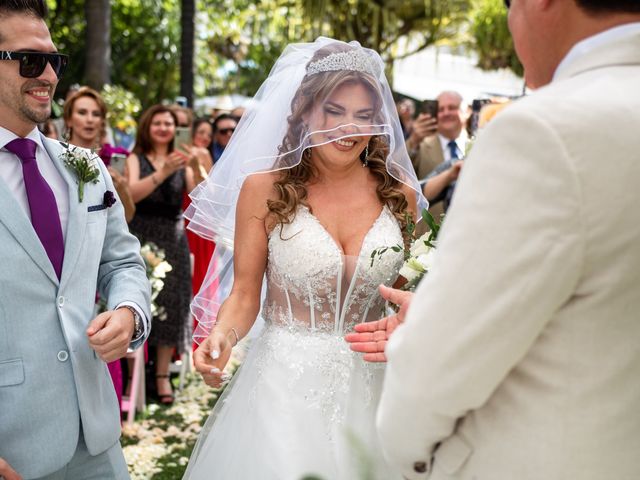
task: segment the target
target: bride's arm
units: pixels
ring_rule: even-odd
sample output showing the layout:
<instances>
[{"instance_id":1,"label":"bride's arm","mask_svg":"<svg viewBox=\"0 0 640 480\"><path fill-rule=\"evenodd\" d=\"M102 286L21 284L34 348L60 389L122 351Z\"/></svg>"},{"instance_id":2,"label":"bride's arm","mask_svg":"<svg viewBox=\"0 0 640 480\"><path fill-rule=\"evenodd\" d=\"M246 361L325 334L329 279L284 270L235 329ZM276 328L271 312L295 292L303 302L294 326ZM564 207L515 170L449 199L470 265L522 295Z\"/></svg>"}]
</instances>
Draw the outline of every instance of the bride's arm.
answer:
<instances>
[{"instance_id":1,"label":"bride's arm","mask_svg":"<svg viewBox=\"0 0 640 480\"><path fill-rule=\"evenodd\" d=\"M268 240L266 221L268 215L267 200L273 193L273 181L268 174L250 176L245 181L241 189L236 210L236 223L234 243L234 282L229 296L223 303L219 311L216 323L209 335L194 354L194 363L197 369L203 376L207 384L218 387L223 379L223 370L237 341L248 333L259 313L262 283L267 261L267 244Z\"/></svg>"}]
</instances>

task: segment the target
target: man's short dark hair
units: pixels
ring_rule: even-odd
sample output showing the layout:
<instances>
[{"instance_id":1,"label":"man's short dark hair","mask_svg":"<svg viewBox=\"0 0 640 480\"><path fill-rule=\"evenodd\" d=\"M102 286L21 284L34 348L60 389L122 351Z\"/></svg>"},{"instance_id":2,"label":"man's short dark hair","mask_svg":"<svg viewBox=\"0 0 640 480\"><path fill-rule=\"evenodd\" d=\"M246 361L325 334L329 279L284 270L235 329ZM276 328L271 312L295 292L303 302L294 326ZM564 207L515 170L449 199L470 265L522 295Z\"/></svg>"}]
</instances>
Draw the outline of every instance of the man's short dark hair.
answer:
<instances>
[{"instance_id":1,"label":"man's short dark hair","mask_svg":"<svg viewBox=\"0 0 640 480\"><path fill-rule=\"evenodd\" d=\"M640 0L575 0L577 5L586 11L592 13L640 13Z\"/></svg>"},{"instance_id":2,"label":"man's short dark hair","mask_svg":"<svg viewBox=\"0 0 640 480\"><path fill-rule=\"evenodd\" d=\"M238 118L230 114L223 113L216 117L213 123L214 132L218 130L217 126L220 121L225 120L232 120L237 123L238 123Z\"/></svg>"},{"instance_id":3,"label":"man's short dark hair","mask_svg":"<svg viewBox=\"0 0 640 480\"><path fill-rule=\"evenodd\" d=\"M21 13L28 13L44 20L48 14L48 10L46 0L0 0L0 17L8 14Z\"/></svg>"}]
</instances>

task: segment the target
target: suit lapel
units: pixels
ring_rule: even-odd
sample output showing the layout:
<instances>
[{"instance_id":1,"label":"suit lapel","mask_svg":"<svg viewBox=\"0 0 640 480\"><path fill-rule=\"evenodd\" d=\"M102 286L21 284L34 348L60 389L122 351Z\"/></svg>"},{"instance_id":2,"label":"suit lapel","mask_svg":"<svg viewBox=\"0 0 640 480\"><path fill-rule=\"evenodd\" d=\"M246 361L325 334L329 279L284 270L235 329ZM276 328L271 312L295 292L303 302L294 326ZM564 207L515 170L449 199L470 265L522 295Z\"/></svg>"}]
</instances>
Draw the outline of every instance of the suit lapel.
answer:
<instances>
[{"instance_id":1,"label":"suit lapel","mask_svg":"<svg viewBox=\"0 0 640 480\"><path fill-rule=\"evenodd\" d=\"M25 214L12 193L6 185L4 181L0 180L0 210L0 222L4 224L16 240L29 255L37 266L57 285L58 279L52 264L29 219Z\"/></svg>"},{"instance_id":2,"label":"suit lapel","mask_svg":"<svg viewBox=\"0 0 640 480\"><path fill-rule=\"evenodd\" d=\"M65 240L65 247L63 267L60 281L61 285L65 284L74 269L84 238L87 216L87 207L86 196L82 203L79 202L75 174L68 169L60 158L63 148L59 142L52 140L43 137L43 143L52 161L67 184L69 196L69 212Z\"/></svg>"}]
</instances>

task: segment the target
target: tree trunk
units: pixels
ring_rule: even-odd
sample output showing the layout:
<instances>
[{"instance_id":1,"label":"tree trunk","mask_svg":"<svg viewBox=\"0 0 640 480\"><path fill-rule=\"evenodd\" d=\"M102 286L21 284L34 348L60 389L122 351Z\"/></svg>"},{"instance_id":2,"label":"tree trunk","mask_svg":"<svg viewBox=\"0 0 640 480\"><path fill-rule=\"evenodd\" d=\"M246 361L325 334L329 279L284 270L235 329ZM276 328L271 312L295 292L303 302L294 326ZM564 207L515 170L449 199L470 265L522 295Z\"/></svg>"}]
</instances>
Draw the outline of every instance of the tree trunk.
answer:
<instances>
[{"instance_id":1,"label":"tree trunk","mask_svg":"<svg viewBox=\"0 0 640 480\"><path fill-rule=\"evenodd\" d=\"M193 108L193 98L194 94L193 90L194 80L194 61L195 11L195 0L181 0L181 44L180 67L180 94L187 99L187 105Z\"/></svg>"},{"instance_id":2,"label":"tree trunk","mask_svg":"<svg viewBox=\"0 0 640 480\"><path fill-rule=\"evenodd\" d=\"M88 85L96 90L100 90L104 84L110 83L111 52L110 34L111 26L111 7L110 0L93 0L85 2L86 32L86 49L85 80Z\"/></svg>"}]
</instances>

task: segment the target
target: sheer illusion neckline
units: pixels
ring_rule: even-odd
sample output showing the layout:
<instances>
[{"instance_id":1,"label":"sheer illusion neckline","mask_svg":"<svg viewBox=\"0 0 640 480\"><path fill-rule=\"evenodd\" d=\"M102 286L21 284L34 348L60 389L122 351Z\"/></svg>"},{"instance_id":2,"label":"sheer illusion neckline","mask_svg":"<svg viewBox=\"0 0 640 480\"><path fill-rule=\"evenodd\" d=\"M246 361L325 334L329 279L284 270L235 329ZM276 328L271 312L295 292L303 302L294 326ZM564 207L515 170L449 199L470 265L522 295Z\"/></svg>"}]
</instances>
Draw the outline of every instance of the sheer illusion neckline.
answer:
<instances>
[{"instance_id":1,"label":"sheer illusion neckline","mask_svg":"<svg viewBox=\"0 0 640 480\"><path fill-rule=\"evenodd\" d=\"M319 219L313 214L309 207L301 204L300 207L305 210L312 220L319 226L321 230L328 238L333 246L341 256L347 256L340 244L329 232ZM360 246L357 252L357 257L361 256L367 239L376 226L381 220L386 209L388 209L387 205L383 205L380 212L376 218L372 223L363 237L360 243Z\"/></svg>"}]
</instances>

